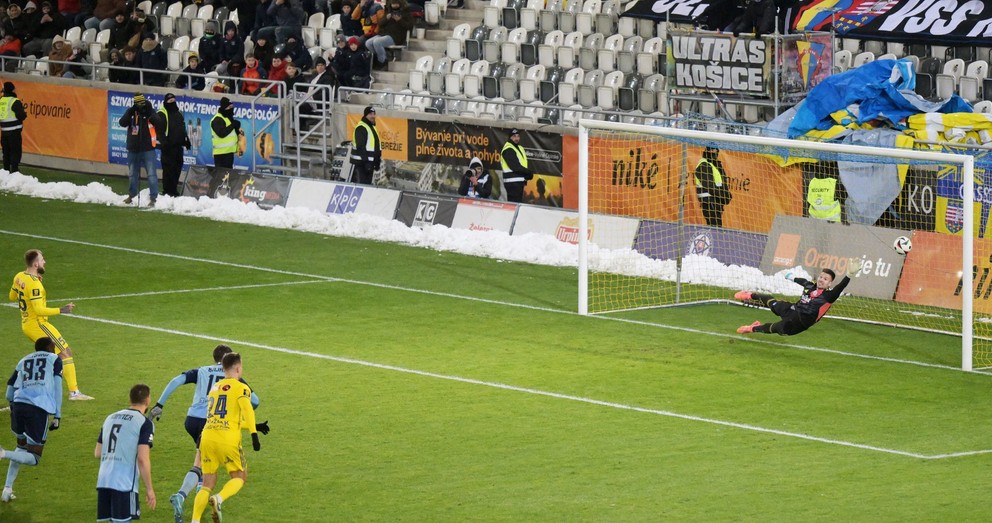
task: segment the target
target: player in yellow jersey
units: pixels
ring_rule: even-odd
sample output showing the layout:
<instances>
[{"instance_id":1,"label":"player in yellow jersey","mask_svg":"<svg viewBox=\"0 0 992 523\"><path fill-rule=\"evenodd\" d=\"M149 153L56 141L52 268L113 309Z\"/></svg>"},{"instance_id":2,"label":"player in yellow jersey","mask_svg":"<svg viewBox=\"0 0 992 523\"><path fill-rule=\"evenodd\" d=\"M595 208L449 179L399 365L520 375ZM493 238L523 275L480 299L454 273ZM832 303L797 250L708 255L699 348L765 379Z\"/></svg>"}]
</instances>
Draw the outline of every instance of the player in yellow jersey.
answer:
<instances>
[{"instance_id":1,"label":"player in yellow jersey","mask_svg":"<svg viewBox=\"0 0 992 523\"><path fill-rule=\"evenodd\" d=\"M55 353L61 358L63 366L63 375L68 386L70 400L91 400L94 398L84 394L79 390L73 358L73 354L68 344L56 328L47 320L51 316L71 313L76 306L73 302L58 308L47 307L47 295L41 279L45 272L46 262L41 250L31 249L24 256L26 268L14 277L8 300L17 302L21 315L22 331L33 341L46 336L55 342Z\"/></svg>"},{"instance_id":2,"label":"player in yellow jersey","mask_svg":"<svg viewBox=\"0 0 992 523\"><path fill-rule=\"evenodd\" d=\"M241 444L242 438L241 429L248 429L251 434L253 449L259 452L260 446L257 431L255 414L250 401L251 389L240 381L243 372L240 353L233 352L223 355L222 363L225 378L217 382L208 395L207 421L201 434L200 447L202 474L202 487L197 494L194 503L192 523L198 523L207 505L211 505L214 523L222 522L222 502L234 495L243 487L247 477L247 466ZM217 495L210 495L217 481L217 472L222 465L232 476Z\"/></svg>"}]
</instances>

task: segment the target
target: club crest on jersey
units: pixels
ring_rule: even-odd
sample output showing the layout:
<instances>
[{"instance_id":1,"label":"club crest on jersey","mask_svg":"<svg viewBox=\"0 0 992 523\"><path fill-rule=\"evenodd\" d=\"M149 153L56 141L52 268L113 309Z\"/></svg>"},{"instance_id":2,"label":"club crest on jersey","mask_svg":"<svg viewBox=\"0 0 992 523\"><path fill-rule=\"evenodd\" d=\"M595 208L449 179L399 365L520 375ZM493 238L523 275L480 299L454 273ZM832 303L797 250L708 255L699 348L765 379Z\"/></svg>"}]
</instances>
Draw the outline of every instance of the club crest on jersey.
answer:
<instances>
[{"instance_id":1,"label":"club crest on jersey","mask_svg":"<svg viewBox=\"0 0 992 523\"><path fill-rule=\"evenodd\" d=\"M223 391L227 391L231 389L230 385L226 384L220 389Z\"/></svg>"}]
</instances>

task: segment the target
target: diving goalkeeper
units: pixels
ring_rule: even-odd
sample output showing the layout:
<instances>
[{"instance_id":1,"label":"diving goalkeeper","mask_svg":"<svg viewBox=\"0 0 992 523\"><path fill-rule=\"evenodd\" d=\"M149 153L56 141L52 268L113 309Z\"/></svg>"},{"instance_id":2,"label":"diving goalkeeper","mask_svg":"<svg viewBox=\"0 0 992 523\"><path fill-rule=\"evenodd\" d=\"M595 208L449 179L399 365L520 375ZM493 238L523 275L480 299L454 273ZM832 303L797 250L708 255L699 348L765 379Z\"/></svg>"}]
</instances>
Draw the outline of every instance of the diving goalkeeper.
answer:
<instances>
[{"instance_id":1,"label":"diving goalkeeper","mask_svg":"<svg viewBox=\"0 0 992 523\"><path fill-rule=\"evenodd\" d=\"M822 318L841 294L852 278L862 269L863 260L856 258L849 259L846 276L834 287L830 288L836 278L836 273L830 269L824 269L814 282L801 278L788 278L805 288L799 300L794 303L777 299L772 295L753 293L749 291L741 291L734 294L735 299L745 302L765 306L781 318L779 322L763 324L759 321L737 328L739 334L752 333L773 333L785 336L798 334L810 328Z\"/></svg>"}]
</instances>

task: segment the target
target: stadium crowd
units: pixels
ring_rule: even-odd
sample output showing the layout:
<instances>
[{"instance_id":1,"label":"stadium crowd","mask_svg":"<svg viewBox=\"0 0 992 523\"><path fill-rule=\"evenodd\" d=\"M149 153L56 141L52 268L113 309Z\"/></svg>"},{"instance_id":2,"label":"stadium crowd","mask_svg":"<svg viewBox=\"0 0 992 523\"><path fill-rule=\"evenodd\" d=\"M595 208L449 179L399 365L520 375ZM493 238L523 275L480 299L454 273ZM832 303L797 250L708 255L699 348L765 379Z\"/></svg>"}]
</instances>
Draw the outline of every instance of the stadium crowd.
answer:
<instances>
[{"instance_id":1,"label":"stadium crowd","mask_svg":"<svg viewBox=\"0 0 992 523\"><path fill-rule=\"evenodd\" d=\"M130 0L42 0L39 5L35 0L0 1L0 59L6 72L14 72L22 61L24 69L34 69L34 63L16 58L50 59L46 74L65 78L92 77L92 64L105 63L111 66L107 80L117 83L257 95L261 90L274 96L274 90L258 80L269 80L296 83L302 80L353 87L370 87L372 69L385 66L385 47L404 44L416 18L423 15L423 5L403 0L391 0L384 5L373 0L206 0L195 5L213 5L215 15L207 21L196 46L185 50L185 63L171 69L167 52L175 36L160 34L159 13L165 13L166 1L160 0L147 12ZM304 46L303 28L313 14L340 15L341 24L335 46L325 49ZM104 32L98 56L89 56L93 48L85 38L68 41L66 36L83 34L87 30ZM202 76L181 73L207 74L214 70L222 80L207 83ZM182 0L184 7L194 3Z\"/></svg>"}]
</instances>

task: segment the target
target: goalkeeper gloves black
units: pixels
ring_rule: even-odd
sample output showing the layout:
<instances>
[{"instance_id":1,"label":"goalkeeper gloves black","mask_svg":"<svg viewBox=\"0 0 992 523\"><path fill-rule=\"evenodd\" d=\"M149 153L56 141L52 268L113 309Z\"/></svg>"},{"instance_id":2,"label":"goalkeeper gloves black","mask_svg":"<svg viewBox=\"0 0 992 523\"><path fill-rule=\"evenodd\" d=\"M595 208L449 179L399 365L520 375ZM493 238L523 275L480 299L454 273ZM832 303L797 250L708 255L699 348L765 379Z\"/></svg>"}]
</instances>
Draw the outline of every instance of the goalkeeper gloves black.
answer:
<instances>
[{"instance_id":1,"label":"goalkeeper gloves black","mask_svg":"<svg viewBox=\"0 0 992 523\"><path fill-rule=\"evenodd\" d=\"M60 418L56 417L55 416L49 426L49 431L53 431L57 430L60 426Z\"/></svg>"},{"instance_id":2,"label":"goalkeeper gloves black","mask_svg":"<svg viewBox=\"0 0 992 523\"><path fill-rule=\"evenodd\" d=\"M257 433L253 433L251 434L253 450L257 452L258 451L260 450L261 446L259 438Z\"/></svg>"},{"instance_id":3,"label":"goalkeeper gloves black","mask_svg":"<svg viewBox=\"0 0 992 523\"><path fill-rule=\"evenodd\" d=\"M164 408L160 403L156 403L154 407L150 410L147 417L150 419L154 419L155 421L159 420Z\"/></svg>"},{"instance_id":4,"label":"goalkeeper gloves black","mask_svg":"<svg viewBox=\"0 0 992 523\"><path fill-rule=\"evenodd\" d=\"M270 429L268 425L267 420L265 421L260 423L256 423L256 427L257 431L264 435L266 435L269 433Z\"/></svg>"}]
</instances>

